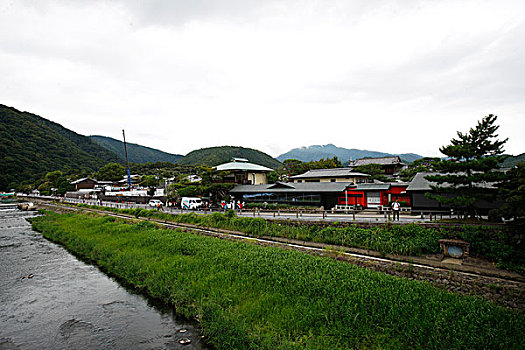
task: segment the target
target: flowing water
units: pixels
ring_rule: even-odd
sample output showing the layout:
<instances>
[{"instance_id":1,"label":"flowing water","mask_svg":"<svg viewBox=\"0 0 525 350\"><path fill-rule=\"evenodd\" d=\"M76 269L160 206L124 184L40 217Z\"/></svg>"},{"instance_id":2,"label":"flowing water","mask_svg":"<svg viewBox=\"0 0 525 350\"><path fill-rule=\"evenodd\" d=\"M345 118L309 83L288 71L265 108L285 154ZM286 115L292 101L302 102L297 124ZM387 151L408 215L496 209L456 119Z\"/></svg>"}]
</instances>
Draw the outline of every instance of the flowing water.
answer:
<instances>
[{"instance_id":1,"label":"flowing water","mask_svg":"<svg viewBox=\"0 0 525 350\"><path fill-rule=\"evenodd\" d=\"M128 290L94 267L76 259L63 248L43 238L41 234L32 230L26 218L35 214L13 210L0 210L0 349L205 349L197 327L175 318L172 311Z\"/></svg>"}]
</instances>

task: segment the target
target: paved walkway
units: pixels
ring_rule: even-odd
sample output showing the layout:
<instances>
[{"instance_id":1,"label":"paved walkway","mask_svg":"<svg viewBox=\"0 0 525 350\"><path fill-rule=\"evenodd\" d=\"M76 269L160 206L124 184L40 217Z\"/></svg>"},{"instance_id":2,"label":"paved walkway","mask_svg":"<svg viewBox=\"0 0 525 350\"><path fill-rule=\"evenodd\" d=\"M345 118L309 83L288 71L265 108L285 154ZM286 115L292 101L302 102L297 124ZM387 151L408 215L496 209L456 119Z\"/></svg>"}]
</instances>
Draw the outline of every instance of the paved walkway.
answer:
<instances>
[{"instance_id":1,"label":"paved walkway","mask_svg":"<svg viewBox=\"0 0 525 350\"><path fill-rule=\"evenodd\" d=\"M243 217L258 217L266 219L296 220L303 221L349 222L371 222L382 223L391 222L391 217L386 214L379 214L376 212L358 212L354 214L350 213L332 213L329 211L315 213L296 211L298 212L282 211L255 211L249 208L248 210L236 211L237 215ZM144 209L154 209L146 204L126 203L120 203L92 200L67 199L63 202L76 204L81 203L91 205L97 205L125 209L143 208ZM401 212L399 223L431 222L429 215L425 215L422 219L421 215L411 215ZM215 211L183 210L179 208L169 207L164 207L163 211L175 214L185 214L189 213L204 214L208 214Z\"/></svg>"}]
</instances>

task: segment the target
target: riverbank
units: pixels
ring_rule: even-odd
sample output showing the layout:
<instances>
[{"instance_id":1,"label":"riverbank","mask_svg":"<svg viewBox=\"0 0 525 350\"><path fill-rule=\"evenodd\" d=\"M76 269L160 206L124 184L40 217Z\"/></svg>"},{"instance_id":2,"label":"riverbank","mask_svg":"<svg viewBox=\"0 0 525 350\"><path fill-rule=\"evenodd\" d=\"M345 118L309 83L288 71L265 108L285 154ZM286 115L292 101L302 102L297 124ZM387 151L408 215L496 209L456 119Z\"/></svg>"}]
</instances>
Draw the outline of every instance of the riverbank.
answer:
<instances>
[{"instance_id":1,"label":"riverbank","mask_svg":"<svg viewBox=\"0 0 525 350\"><path fill-rule=\"evenodd\" d=\"M290 220L270 220L261 218L239 217L232 211L221 213L217 212L207 215L169 213L155 210L111 208L79 204L78 207L94 209L159 220L241 232L252 237L262 237L281 238L313 243L318 243L338 246L343 249L348 248L377 252L383 256L388 255L409 256L436 255L440 253L439 240L443 238L461 239L471 243L469 257L463 262L480 266L481 261L489 270L495 267L525 275L525 249L520 228L515 233L498 225L469 225L413 224L374 224L352 223L301 222Z\"/></svg>"},{"instance_id":2,"label":"riverbank","mask_svg":"<svg viewBox=\"0 0 525 350\"><path fill-rule=\"evenodd\" d=\"M28 221L35 213L16 210L0 210L0 349L40 350L45 349L82 349L86 350L103 349L126 350L167 349L180 348L180 342L191 340L191 350L206 349L201 340L200 328L192 322L174 317L174 310L121 285L94 266L80 261L60 246L43 238L41 233L32 230Z\"/></svg>"},{"instance_id":3,"label":"riverbank","mask_svg":"<svg viewBox=\"0 0 525 350\"><path fill-rule=\"evenodd\" d=\"M270 349L313 348L442 348L444 343L450 348L519 348L524 334L525 316L521 313L500 307L480 299L458 295L439 290L426 283L398 278L329 259L316 257L297 252L216 239L179 231L163 230L150 223L130 224L113 218L74 214L51 214L34 220L34 227L43 232L45 237L63 244L70 250L91 260L110 273L129 282L153 296L175 305L179 314L201 320L208 343L218 348L265 348Z\"/></svg>"}]
</instances>

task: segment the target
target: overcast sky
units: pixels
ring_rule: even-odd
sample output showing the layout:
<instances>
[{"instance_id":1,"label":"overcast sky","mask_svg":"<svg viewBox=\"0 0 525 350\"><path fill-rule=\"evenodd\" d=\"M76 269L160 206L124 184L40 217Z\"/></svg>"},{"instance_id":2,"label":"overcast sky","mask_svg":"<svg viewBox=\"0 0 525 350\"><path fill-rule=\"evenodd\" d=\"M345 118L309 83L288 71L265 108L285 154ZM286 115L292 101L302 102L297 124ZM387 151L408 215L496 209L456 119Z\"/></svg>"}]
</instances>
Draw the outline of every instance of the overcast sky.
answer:
<instances>
[{"instance_id":1,"label":"overcast sky","mask_svg":"<svg viewBox=\"0 0 525 350\"><path fill-rule=\"evenodd\" d=\"M339 147L365 149L393 153L412 153L438 157L440 146L448 144L458 131L466 131L485 115L498 114L500 138L509 138L505 151L516 155L525 151L525 1L445 1L391 1L312 1L224 0L88 1L0 0L0 103L37 114L84 135L98 134L120 139L125 128L127 141L179 154L205 147L231 145L258 149L275 157L296 147L332 143Z\"/></svg>"}]
</instances>

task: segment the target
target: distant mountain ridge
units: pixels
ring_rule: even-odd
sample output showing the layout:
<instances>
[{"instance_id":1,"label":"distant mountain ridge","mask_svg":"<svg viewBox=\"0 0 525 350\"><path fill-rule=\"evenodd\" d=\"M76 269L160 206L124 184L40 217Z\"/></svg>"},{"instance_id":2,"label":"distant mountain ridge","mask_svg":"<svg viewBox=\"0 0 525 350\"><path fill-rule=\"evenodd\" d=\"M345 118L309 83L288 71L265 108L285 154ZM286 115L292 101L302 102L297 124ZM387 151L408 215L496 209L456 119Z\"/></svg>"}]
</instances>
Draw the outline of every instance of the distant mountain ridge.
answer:
<instances>
[{"instance_id":1,"label":"distant mountain ridge","mask_svg":"<svg viewBox=\"0 0 525 350\"><path fill-rule=\"evenodd\" d=\"M280 162L269 155L263 152L253 149L235 146L219 146L221 147L202 148L204 149L195 150L189 153L177 162L178 164L199 166L198 165L216 166L225 163L230 162L232 158L245 158L251 163L265 166L276 170L281 166Z\"/></svg>"},{"instance_id":2,"label":"distant mountain ridge","mask_svg":"<svg viewBox=\"0 0 525 350\"><path fill-rule=\"evenodd\" d=\"M399 155L402 160L409 163L424 157L417 154L412 153L396 154L374 151L354 149L348 149L336 146L332 144L325 145L314 145L306 147L296 148L278 156L276 159L282 162L287 159L297 159L304 162L315 161L320 159L333 158L335 155L343 164L347 163L351 160L374 157L382 157L395 155Z\"/></svg>"},{"instance_id":3,"label":"distant mountain ridge","mask_svg":"<svg viewBox=\"0 0 525 350\"><path fill-rule=\"evenodd\" d=\"M499 165L503 168L511 168L515 166L519 163L521 162L525 162L525 153L520 154L515 156L509 156Z\"/></svg>"},{"instance_id":4,"label":"distant mountain ridge","mask_svg":"<svg viewBox=\"0 0 525 350\"><path fill-rule=\"evenodd\" d=\"M182 155L172 154L156 149L132 143L127 142L128 156L129 161L133 163L163 162L170 162L174 163L183 157ZM125 159L125 150L123 141L117 140L110 137L96 135L92 135L88 137L101 146L118 155L120 158Z\"/></svg>"},{"instance_id":5,"label":"distant mountain ridge","mask_svg":"<svg viewBox=\"0 0 525 350\"><path fill-rule=\"evenodd\" d=\"M117 155L102 147L87 137L76 133L56 123L31 113L25 112L0 104L0 161L1 165L0 178L0 191L15 187L19 183L23 181L32 181L50 171L69 169L76 169L94 171L110 162L124 162Z\"/></svg>"}]
</instances>

